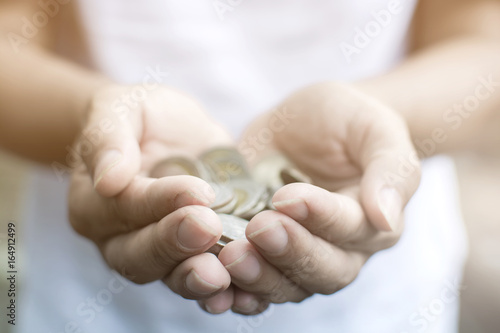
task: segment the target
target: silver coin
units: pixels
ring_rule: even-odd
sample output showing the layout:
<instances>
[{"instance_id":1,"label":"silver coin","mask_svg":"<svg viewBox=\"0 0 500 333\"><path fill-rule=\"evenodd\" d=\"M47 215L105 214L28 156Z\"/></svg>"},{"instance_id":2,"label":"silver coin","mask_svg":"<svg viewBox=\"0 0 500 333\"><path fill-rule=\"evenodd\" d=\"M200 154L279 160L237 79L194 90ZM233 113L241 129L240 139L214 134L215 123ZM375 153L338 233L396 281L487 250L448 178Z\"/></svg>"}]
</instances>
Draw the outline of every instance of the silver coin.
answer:
<instances>
[{"instance_id":1,"label":"silver coin","mask_svg":"<svg viewBox=\"0 0 500 333\"><path fill-rule=\"evenodd\" d=\"M256 164L252 170L252 174L253 178L256 181L269 187L272 191L276 191L284 185L282 179L280 175L281 170L291 165L291 163L283 154L273 153L263 158Z\"/></svg>"},{"instance_id":2,"label":"silver coin","mask_svg":"<svg viewBox=\"0 0 500 333\"><path fill-rule=\"evenodd\" d=\"M187 157L178 156L174 156L165 159L156 164L152 171L150 172L150 176L155 178L159 178L168 176L185 175L189 175L197 177L208 180L209 176L208 172L201 163L197 160L192 159Z\"/></svg>"},{"instance_id":3,"label":"silver coin","mask_svg":"<svg viewBox=\"0 0 500 333\"><path fill-rule=\"evenodd\" d=\"M238 197L238 204L233 213L234 215L238 216L242 216L246 214L254 208L258 204L260 200L267 191L266 187L262 185L251 180L236 180L229 183L235 193Z\"/></svg>"},{"instance_id":4,"label":"silver coin","mask_svg":"<svg viewBox=\"0 0 500 333\"><path fill-rule=\"evenodd\" d=\"M218 184L217 183L209 182L209 184L214 190L216 197L215 202L211 205L210 209L216 210L229 204L235 197L233 190L230 186Z\"/></svg>"},{"instance_id":5,"label":"silver coin","mask_svg":"<svg viewBox=\"0 0 500 333\"><path fill-rule=\"evenodd\" d=\"M311 179L297 168L285 155L277 152L276 152L261 159L255 166L252 171L253 178L258 182L267 185L273 193L285 185L296 182L311 183Z\"/></svg>"},{"instance_id":6,"label":"silver coin","mask_svg":"<svg viewBox=\"0 0 500 333\"><path fill-rule=\"evenodd\" d=\"M223 247L228 243L234 240L241 239L245 239L245 231L248 221L232 215L224 214L218 214L222 224L223 228L223 232L221 237L217 243L207 251L216 254L218 254Z\"/></svg>"},{"instance_id":7,"label":"silver coin","mask_svg":"<svg viewBox=\"0 0 500 333\"><path fill-rule=\"evenodd\" d=\"M221 183L225 183L235 179L250 179L251 175L246 162L242 155L233 147L217 147L204 153L199 157L201 161L211 174L212 178Z\"/></svg>"},{"instance_id":8,"label":"silver coin","mask_svg":"<svg viewBox=\"0 0 500 333\"><path fill-rule=\"evenodd\" d=\"M233 199L225 205L213 210L217 213L224 214L232 214L237 205L238 201L238 198L235 194L233 198Z\"/></svg>"},{"instance_id":9,"label":"silver coin","mask_svg":"<svg viewBox=\"0 0 500 333\"><path fill-rule=\"evenodd\" d=\"M268 204L268 200L267 196L263 198L262 197L254 207L245 213L241 215L241 217L247 220L250 220L256 215L262 211L266 208Z\"/></svg>"}]
</instances>

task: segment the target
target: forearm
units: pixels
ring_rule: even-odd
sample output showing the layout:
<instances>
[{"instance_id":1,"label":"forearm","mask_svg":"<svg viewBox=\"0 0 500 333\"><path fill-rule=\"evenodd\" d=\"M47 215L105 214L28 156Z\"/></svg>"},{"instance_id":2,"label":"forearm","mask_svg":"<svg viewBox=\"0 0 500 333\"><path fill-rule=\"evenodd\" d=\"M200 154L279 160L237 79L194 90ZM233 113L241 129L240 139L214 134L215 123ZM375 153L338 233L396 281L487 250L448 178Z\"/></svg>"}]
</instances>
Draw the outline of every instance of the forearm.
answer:
<instances>
[{"instance_id":1,"label":"forearm","mask_svg":"<svg viewBox=\"0 0 500 333\"><path fill-rule=\"evenodd\" d=\"M28 48L16 54L8 43L0 43L0 62L1 66L0 95L0 144L6 149L18 154L41 162L64 161L67 152L65 147L71 143L80 130L84 110L93 91L102 84L104 80L101 76L69 63L37 47Z\"/></svg>"},{"instance_id":2,"label":"forearm","mask_svg":"<svg viewBox=\"0 0 500 333\"><path fill-rule=\"evenodd\" d=\"M480 38L467 37L449 41L415 54L400 66L386 75L358 83L360 88L389 105L402 114L407 121L414 141L421 144L425 140L432 140L435 148L430 154L447 151L461 147L471 139L476 139L480 136L486 137L485 126L494 122L500 122L497 115L500 111L500 44Z\"/></svg>"},{"instance_id":3,"label":"forearm","mask_svg":"<svg viewBox=\"0 0 500 333\"><path fill-rule=\"evenodd\" d=\"M500 123L500 1L476 0L421 0L415 21L413 38L414 50L404 62L388 74L358 83L359 87L389 105L402 114L407 121L414 141L422 146L423 140L429 144L424 155L428 155L464 147L472 141L482 144L493 134L497 133Z\"/></svg>"},{"instance_id":4,"label":"forearm","mask_svg":"<svg viewBox=\"0 0 500 333\"><path fill-rule=\"evenodd\" d=\"M61 7L58 15L50 20L47 25L39 29L36 35L28 39L24 38L22 27L22 17L31 17L39 8L37 0L0 0L0 147L28 158L47 163L58 161L64 163L67 152L66 147L71 144L80 131L83 113L94 90L107 81L98 74L66 61L50 51L56 43L56 32L61 28L59 19L71 14L69 6Z\"/></svg>"}]
</instances>

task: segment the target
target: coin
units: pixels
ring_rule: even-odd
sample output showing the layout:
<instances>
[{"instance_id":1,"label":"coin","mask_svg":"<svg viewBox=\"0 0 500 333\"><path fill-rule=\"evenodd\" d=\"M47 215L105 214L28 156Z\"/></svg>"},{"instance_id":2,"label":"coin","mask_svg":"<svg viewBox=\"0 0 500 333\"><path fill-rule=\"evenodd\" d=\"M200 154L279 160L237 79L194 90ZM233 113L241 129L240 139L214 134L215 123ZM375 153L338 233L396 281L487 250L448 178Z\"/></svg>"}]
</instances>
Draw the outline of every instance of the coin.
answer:
<instances>
[{"instance_id":1,"label":"coin","mask_svg":"<svg viewBox=\"0 0 500 333\"><path fill-rule=\"evenodd\" d=\"M253 179L262 184L266 184L273 193L285 185L296 182L311 183L311 179L303 173L283 154L277 152L268 155L260 160L254 167L252 171Z\"/></svg>"},{"instance_id":2,"label":"coin","mask_svg":"<svg viewBox=\"0 0 500 333\"><path fill-rule=\"evenodd\" d=\"M197 160L182 156L170 157L158 163L150 174L155 177L160 177L176 175L189 175L198 177L207 181L213 187L216 197L214 203L210 206L220 217L223 227L223 233L219 240L208 252L218 254L225 245L233 240L245 238L245 229L248 221L260 212L266 209L273 209L272 198L275 192L284 185L294 182L303 182L310 183L310 179L296 167L285 155L278 153L267 156L257 163L251 173L243 156L233 147L218 147L204 152Z\"/></svg>"},{"instance_id":3,"label":"coin","mask_svg":"<svg viewBox=\"0 0 500 333\"><path fill-rule=\"evenodd\" d=\"M256 215L262 211L267 207L268 203L268 198L263 196L253 208L240 215L240 217L241 217L247 220L250 220Z\"/></svg>"},{"instance_id":4,"label":"coin","mask_svg":"<svg viewBox=\"0 0 500 333\"><path fill-rule=\"evenodd\" d=\"M259 204L259 202L264 195L267 191L266 187L251 180L245 180L241 179L232 181L229 185L231 186L238 197L238 204L233 213L235 215L240 217L246 214Z\"/></svg>"},{"instance_id":5,"label":"coin","mask_svg":"<svg viewBox=\"0 0 500 333\"><path fill-rule=\"evenodd\" d=\"M238 203L238 199L237 195L234 195L232 200L225 205L213 210L217 213L225 214L229 214L233 213L233 212L236 207Z\"/></svg>"},{"instance_id":6,"label":"coin","mask_svg":"<svg viewBox=\"0 0 500 333\"><path fill-rule=\"evenodd\" d=\"M209 175L207 171L201 163L197 160L192 159L187 157L178 156L174 156L165 159L156 164L152 171L150 172L150 176L155 178L159 178L168 176L185 175L189 175L197 177L208 180L209 179Z\"/></svg>"},{"instance_id":7,"label":"coin","mask_svg":"<svg viewBox=\"0 0 500 333\"><path fill-rule=\"evenodd\" d=\"M235 198L235 195L233 190L230 186L218 184L217 183L209 182L209 184L214 190L216 198L214 202L211 206L210 208L214 210L216 210L227 205L228 204Z\"/></svg>"},{"instance_id":8,"label":"coin","mask_svg":"<svg viewBox=\"0 0 500 333\"><path fill-rule=\"evenodd\" d=\"M222 224L223 228L223 232L221 237L218 242L207 251L217 255L224 246L228 243L235 240L240 239L245 239L245 232L246 226L248 221L240 218L233 215L223 214L218 214Z\"/></svg>"},{"instance_id":9,"label":"coin","mask_svg":"<svg viewBox=\"0 0 500 333\"><path fill-rule=\"evenodd\" d=\"M251 177L248 167L242 155L233 147L220 147L209 150L200 156L200 160L209 171L214 180L220 183L225 183L237 179L250 179Z\"/></svg>"}]
</instances>

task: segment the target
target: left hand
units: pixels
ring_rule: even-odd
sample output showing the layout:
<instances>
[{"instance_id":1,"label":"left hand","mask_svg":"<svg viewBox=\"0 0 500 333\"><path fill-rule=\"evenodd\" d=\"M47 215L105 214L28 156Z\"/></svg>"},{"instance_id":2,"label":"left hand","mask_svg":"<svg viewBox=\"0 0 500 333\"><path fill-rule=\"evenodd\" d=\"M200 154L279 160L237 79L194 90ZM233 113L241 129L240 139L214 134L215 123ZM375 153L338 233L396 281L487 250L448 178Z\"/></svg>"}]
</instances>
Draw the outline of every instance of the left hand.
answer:
<instances>
[{"instance_id":1,"label":"left hand","mask_svg":"<svg viewBox=\"0 0 500 333\"><path fill-rule=\"evenodd\" d=\"M335 83L325 83L306 88L294 94L275 110L262 116L250 126L240 147L250 152L249 142L253 144L254 154L263 155L269 150L279 150L288 156L300 169L311 177L314 185L298 183L288 185L280 189L272 199L278 211L264 211L253 218L247 226L246 235L248 239L229 243L219 254L219 258L231 275L233 285L222 293L199 302L201 306L213 313L220 313L230 309L241 314L256 314L263 311L269 303L299 302L315 293L331 294L345 287L353 281L369 257L376 252L394 245L403 231L403 209L418 187L420 176L419 162L405 123L397 113L352 87ZM278 112L287 112L293 119L273 133L273 138L269 145L258 145L259 133L272 127Z\"/></svg>"}]
</instances>

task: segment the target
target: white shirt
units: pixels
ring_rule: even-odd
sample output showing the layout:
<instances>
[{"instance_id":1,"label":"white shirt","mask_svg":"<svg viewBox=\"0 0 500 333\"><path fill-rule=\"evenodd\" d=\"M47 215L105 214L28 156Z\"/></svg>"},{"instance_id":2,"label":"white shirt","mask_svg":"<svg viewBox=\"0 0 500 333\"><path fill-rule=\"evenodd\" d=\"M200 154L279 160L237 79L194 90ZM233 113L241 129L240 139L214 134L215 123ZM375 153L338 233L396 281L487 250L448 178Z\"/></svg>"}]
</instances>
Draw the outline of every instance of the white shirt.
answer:
<instances>
[{"instance_id":1,"label":"white shirt","mask_svg":"<svg viewBox=\"0 0 500 333\"><path fill-rule=\"evenodd\" d=\"M159 282L138 286L119 278L106 267L93 243L74 234L66 218L66 181L59 184L53 170L39 170L33 182L31 201L25 224L26 273L19 328L20 332L358 332L451 332L455 331L458 305L457 288L466 251L466 242L458 210L453 165L447 158L438 157L425 162L422 185L406 210L406 229L399 243L392 248L375 254L366 264L356 280L346 288L330 296L315 296L299 304L272 305L268 311L256 317L245 317L231 313L215 316L204 313L195 302L180 298ZM383 73L395 65L404 55L406 37L416 1L398 1L364 0L243 0L239 1L121 0L80 0L81 15L95 67L118 82L139 83L153 71L168 72L168 76L157 76L161 81L193 95L236 136L259 113L270 109L293 91L312 83L328 80L354 80Z\"/></svg>"}]
</instances>

